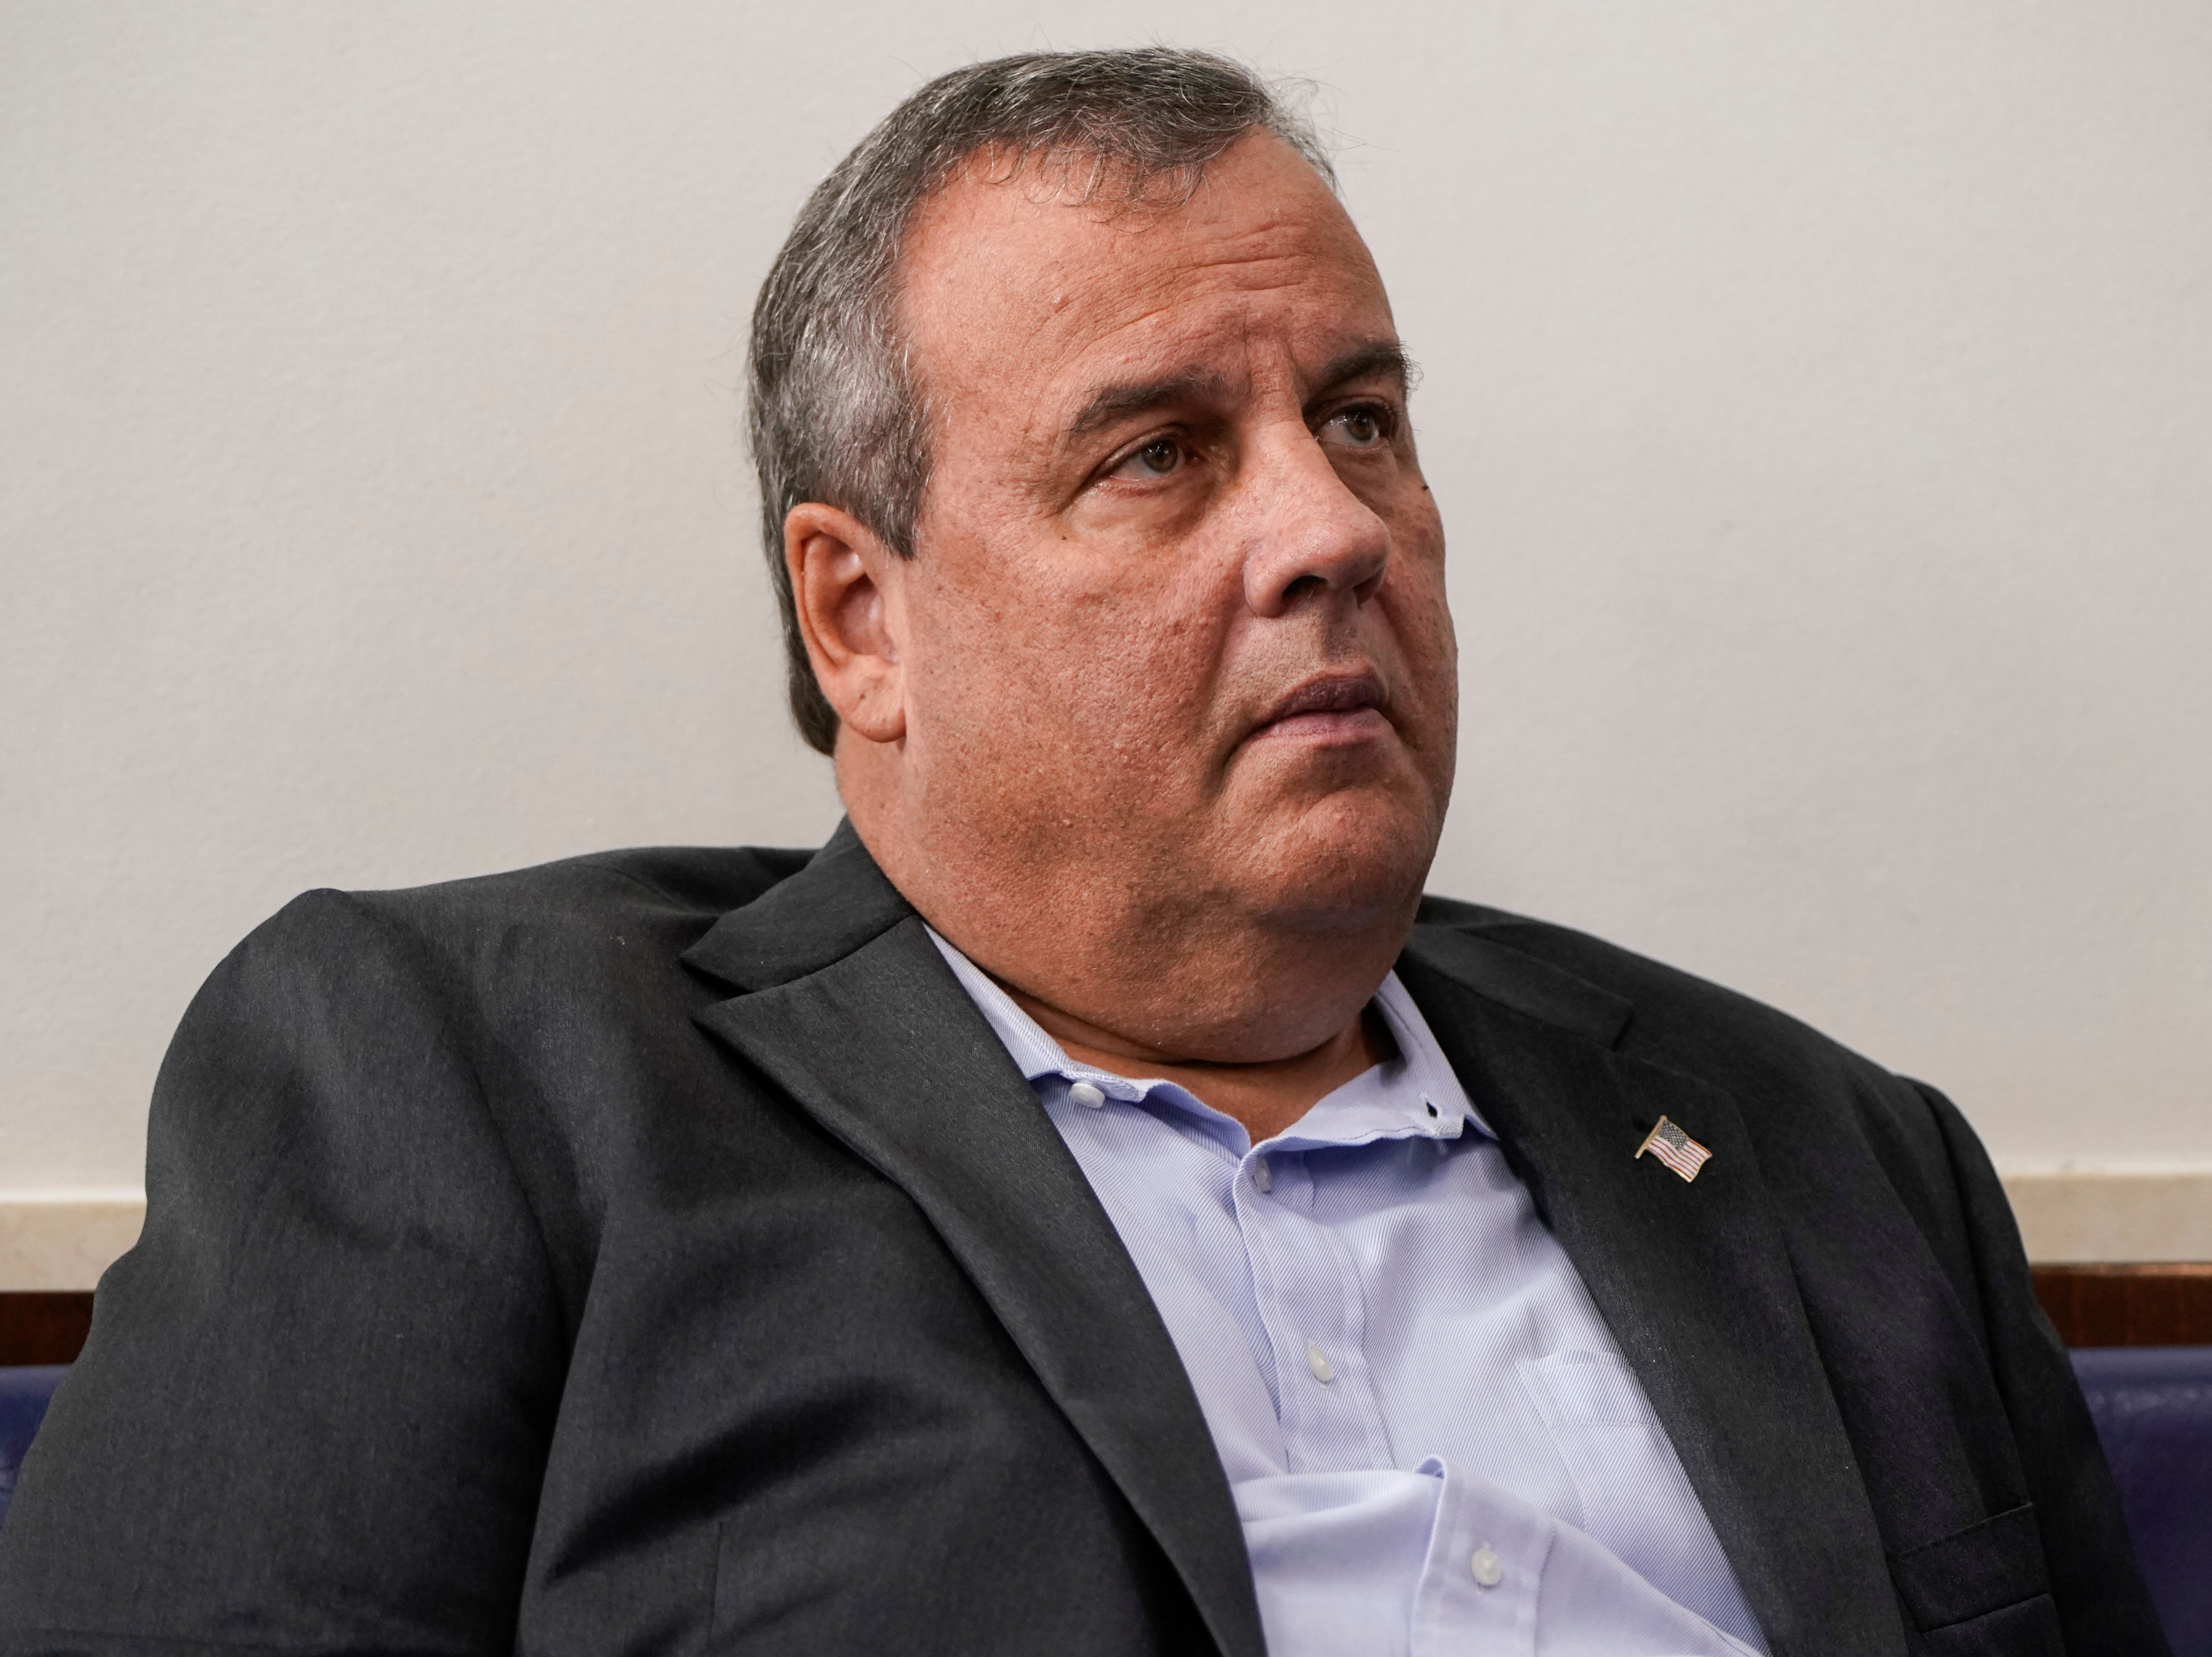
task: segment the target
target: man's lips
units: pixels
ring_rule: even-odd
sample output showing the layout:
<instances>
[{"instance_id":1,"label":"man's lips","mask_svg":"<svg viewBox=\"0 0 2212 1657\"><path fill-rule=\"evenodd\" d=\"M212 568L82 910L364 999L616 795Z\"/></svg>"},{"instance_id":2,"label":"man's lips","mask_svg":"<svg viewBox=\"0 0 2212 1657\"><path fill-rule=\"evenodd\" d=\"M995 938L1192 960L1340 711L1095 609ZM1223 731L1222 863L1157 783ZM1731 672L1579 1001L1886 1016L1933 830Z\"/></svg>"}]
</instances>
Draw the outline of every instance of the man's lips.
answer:
<instances>
[{"instance_id":1,"label":"man's lips","mask_svg":"<svg viewBox=\"0 0 2212 1657\"><path fill-rule=\"evenodd\" d=\"M1253 731L1254 737L1336 740L1362 739L1382 733L1391 728L1383 711L1387 700L1379 678L1370 672L1328 674L1309 681L1291 691L1262 718Z\"/></svg>"}]
</instances>

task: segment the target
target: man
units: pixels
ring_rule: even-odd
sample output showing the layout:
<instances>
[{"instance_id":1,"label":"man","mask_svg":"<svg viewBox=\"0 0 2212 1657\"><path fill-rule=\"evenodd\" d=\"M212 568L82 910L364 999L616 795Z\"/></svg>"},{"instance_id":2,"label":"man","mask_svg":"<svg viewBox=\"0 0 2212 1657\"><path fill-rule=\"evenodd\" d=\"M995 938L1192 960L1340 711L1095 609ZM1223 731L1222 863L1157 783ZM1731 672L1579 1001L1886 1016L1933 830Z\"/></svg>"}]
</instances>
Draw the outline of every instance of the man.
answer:
<instances>
[{"instance_id":1,"label":"man","mask_svg":"<svg viewBox=\"0 0 2212 1657\"><path fill-rule=\"evenodd\" d=\"M833 758L850 820L820 853L629 852L422 892L303 897L240 947L198 998L164 1069L152 1123L145 1239L102 1283L93 1339L33 1454L0 1555L0 1650L1041 1652L2001 1654L2161 1651L2090 1428L1984 1157L1954 1108L1773 1013L1588 938L1421 893L1451 785L1456 709L1440 522L1411 440L1405 359L1380 282L1308 136L1244 72L1208 57L1158 51L1016 58L945 76L902 106L817 191L766 285L755 323L754 434L801 729Z\"/></svg>"}]
</instances>

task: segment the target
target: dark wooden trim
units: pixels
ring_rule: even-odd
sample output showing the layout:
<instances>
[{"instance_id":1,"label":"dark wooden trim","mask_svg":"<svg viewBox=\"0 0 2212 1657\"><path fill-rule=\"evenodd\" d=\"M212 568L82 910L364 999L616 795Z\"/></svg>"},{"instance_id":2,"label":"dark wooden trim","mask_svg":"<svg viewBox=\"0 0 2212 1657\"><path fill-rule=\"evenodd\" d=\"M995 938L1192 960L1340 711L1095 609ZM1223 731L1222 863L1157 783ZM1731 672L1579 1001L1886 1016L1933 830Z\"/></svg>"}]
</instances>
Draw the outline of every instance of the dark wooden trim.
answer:
<instances>
[{"instance_id":1,"label":"dark wooden trim","mask_svg":"<svg viewBox=\"0 0 2212 1657\"><path fill-rule=\"evenodd\" d=\"M2189 1264L2041 1265L2033 1267L2036 1290L2045 1310L2067 1344L2073 1347L2212 1344L2212 1263Z\"/></svg>"},{"instance_id":2,"label":"dark wooden trim","mask_svg":"<svg viewBox=\"0 0 2212 1657\"><path fill-rule=\"evenodd\" d=\"M2043 1265L2033 1267L2035 1287L2045 1308L2069 1346L2212 1344L2212 1263L2199 1264ZM0 1366L70 1363L77 1357L89 1329L93 1297L90 1292L0 1292Z\"/></svg>"},{"instance_id":3,"label":"dark wooden trim","mask_svg":"<svg viewBox=\"0 0 2212 1657\"><path fill-rule=\"evenodd\" d=\"M0 1367L73 1363L82 1349L89 1330L94 1297L90 1292L0 1292Z\"/></svg>"}]
</instances>

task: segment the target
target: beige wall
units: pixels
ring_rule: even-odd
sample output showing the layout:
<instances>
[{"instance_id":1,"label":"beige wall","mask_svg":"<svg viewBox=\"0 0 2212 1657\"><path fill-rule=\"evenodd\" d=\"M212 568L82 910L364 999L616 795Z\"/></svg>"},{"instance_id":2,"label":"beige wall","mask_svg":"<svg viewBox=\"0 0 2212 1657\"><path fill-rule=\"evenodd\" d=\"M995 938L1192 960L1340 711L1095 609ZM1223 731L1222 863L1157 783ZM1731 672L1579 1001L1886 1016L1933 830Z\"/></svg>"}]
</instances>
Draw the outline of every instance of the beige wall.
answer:
<instances>
[{"instance_id":1,"label":"beige wall","mask_svg":"<svg viewBox=\"0 0 2212 1657\"><path fill-rule=\"evenodd\" d=\"M755 285L803 192L869 123L927 73L1006 49L1163 39L1224 47L1319 82L1347 183L1427 373L1417 412L1453 538L1468 713L1460 790L1435 885L1584 926L1765 997L1954 1092L2008 1169L2212 1170L2212 12L2190 0L2060 8L1992 3L1212 3L1076 5L128 5L0 4L0 1200L128 1199L155 1064L193 986L237 936L301 888L428 881L624 842L813 841L836 817L825 768L787 733L737 430L743 325Z\"/></svg>"}]
</instances>

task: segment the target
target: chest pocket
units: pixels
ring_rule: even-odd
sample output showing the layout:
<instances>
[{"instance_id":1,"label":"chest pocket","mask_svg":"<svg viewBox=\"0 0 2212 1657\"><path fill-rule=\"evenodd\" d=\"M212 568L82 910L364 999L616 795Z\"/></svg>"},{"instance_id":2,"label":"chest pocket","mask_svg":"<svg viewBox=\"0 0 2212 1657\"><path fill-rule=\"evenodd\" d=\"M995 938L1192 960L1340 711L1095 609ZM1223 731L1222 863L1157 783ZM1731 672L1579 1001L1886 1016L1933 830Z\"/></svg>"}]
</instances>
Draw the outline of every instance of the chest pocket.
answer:
<instances>
[{"instance_id":1,"label":"chest pocket","mask_svg":"<svg viewBox=\"0 0 2212 1657\"><path fill-rule=\"evenodd\" d=\"M1929 1654L2057 1654L2063 1650L2053 1604L2049 1597L2045 1559L2033 1504L2023 1504L1915 1549L1889 1557L1890 1575L1918 1637L1915 1648Z\"/></svg>"},{"instance_id":2,"label":"chest pocket","mask_svg":"<svg viewBox=\"0 0 2212 1657\"><path fill-rule=\"evenodd\" d=\"M1610 1351L1578 1350L1520 1362L1521 1380L1581 1498L1581 1528L1680 1604L1749 1645L1758 1646L1759 1632L1717 1537L1636 1377L1623 1358Z\"/></svg>"},{"instance_id":3,"label":"chest pocket","mask_svg":"<svg viewBox=\"0 0 2212 1657\"><path fill-rule=\"evenodd\" d=\"M1519 1368L1540 1413L1553 1429L1589 1427L1650 1427L1657 1424L1640 1387L1625 1363L1614 1354L1595 1350L1566 1350L1539 1359L1522 1359Z\"/></svg>"},{"instance_id":4,"label":"chest pocket","mask_svg":"<svg viewBox=\"0 0 2212 1657\"><path fill-rule=\"evenodd\" d=\"M1650 1491L1679 1478L1671 1448L1632 1373L1617 1355L1600 1350L1569 1350L1519 1361L1520 1379L1577 1490L1583 1509L1581 1528L1610 1546L1635 1521Z\"/></svg>"}]
</instances>

